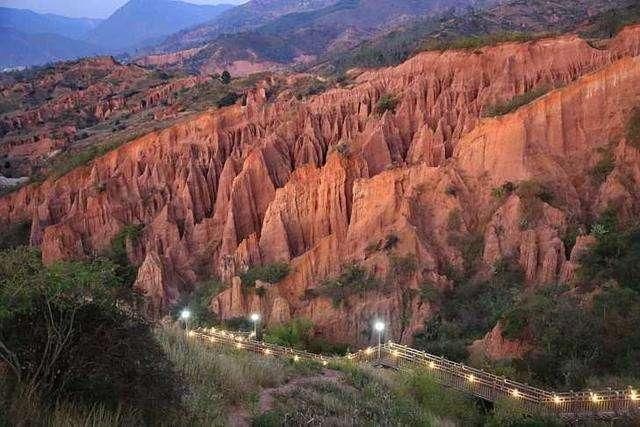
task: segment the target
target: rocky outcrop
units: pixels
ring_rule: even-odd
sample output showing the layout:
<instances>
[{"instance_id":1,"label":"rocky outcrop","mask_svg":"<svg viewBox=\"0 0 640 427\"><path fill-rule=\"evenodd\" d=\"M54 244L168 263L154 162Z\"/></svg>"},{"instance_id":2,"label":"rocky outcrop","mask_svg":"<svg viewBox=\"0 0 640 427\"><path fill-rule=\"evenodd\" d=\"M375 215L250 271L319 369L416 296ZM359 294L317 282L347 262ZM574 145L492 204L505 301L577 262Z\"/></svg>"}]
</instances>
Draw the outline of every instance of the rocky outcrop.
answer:
<instances>
[{"instance_id":1,"label":"rocky outcrop","mask_svg":"<svg viewBox=\"0 0 640 427\"><path fill-rule=\"evenodd\" d=\"M154 306L164 306L205 277L216 275L231 285L212 301L212 310L224 319L259 311L271 323L302 316L310 318L328 338L362 344L374 339L371 329L372 317L388 319L389 338L408 342L438 308L420 297L420 287L427 281L441 290L453 285L446 276L448 266L462 266L465 257L464 236L484 235L484 274L494 262L507 257L521 263L531 287L570 278L577 259L568 255L563 241L571 221L586 221L610 202L625 201L629 213L638 213L638 152L620 137L631 110L640 103L640 57L631 57L633 41L618 42L624 50L596 50L575 36L519 44L511 43L470 52L422 53L398 67L363 73L351 89L334 89L303 102L286 97L267 103L264 86L247 95L247 104L220 109L139 138L56 180L30 186L0 200L0 221L32 220L32 243L41 245L46 262L100 253L126 224L140 224L145 228L129 254L140 269L136 286L148 294ZM365 292L350 292L339 302L322 292L322 281L338 275L347 262L356 262L379 279L378 286ZM242 286L236 276L252 264L287 261L292 272L278 284L265 285L260 293ZM492 104L542 85L559 87L547 95L501 118L481 118L481 113ZM543 182L553 197L531 200L515 193L496 198L492 188L524 181ZM613 142L617 166L602 185L589 179L590 169L599 159L598 149ZM394 111L379 111L377 102L386 93L399 100ZM398 268L398 260L410 255L415 261L409 269ZM640 29L622 34L633 39Z\"/></svg>"},{"instance_id":2,"label":"rocky outcrop","mask_svg":"<svg viewBox=\"0 0 640 427\"><path fill-rule=\"evenodd\" d=\"M511 340L504 337L502 326L498 324L481 340L475 341L470 348L470 353L474 358L494 360L515 359L521 358L533 349L530 343L525 339Z\"/></svg>"}]
</instances>

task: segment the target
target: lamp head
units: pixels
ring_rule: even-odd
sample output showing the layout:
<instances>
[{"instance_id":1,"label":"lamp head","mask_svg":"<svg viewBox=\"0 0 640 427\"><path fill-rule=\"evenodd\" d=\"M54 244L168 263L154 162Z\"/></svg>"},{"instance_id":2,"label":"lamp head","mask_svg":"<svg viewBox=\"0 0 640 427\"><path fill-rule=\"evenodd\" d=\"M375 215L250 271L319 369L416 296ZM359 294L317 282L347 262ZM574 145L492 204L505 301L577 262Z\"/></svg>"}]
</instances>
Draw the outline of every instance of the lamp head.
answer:
<instances>
[{"instance_id":1,"label":"lamp head","mask_svg":"<svg viewBox=\"0 0 640 427\"><path fill-rule=\"evenodd\" d=\"M260 320L260 315L257 313L252 313L250 316L250 320L254 322L258 322L256 321Z\"/></svg>"},{"instance_id":2,"label":"lamp head","mask_svg":"<svg viewBox=\"0 0 640 427\"><path fill-rule=\"evenodd\" d=\"M382 332L385 328L385 324L381 321L376 321L374 325L374 329L379 332Z\"/></svg>"},{"instance_id":3,"label":"lamp head","mask_svg":"<svg viewBox=\"0 0 640 427\"><path fill-rule=\"evenodd\" d=\"M189 319L191 315L190 311L187 309L183 309L180 314L180 318L183 319Z\"/></svg>"}]
</instances>

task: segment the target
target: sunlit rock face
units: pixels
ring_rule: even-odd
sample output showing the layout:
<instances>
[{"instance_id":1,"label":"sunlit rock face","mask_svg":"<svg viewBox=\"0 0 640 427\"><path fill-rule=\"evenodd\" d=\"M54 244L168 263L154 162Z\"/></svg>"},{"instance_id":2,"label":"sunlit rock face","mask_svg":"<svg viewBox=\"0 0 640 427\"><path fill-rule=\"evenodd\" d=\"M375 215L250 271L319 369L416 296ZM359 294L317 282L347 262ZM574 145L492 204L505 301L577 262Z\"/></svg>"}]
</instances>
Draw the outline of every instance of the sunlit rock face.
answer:
<instances>
[{"instance_id":1,"label":"sunlit rock face","mask_svg":"<svg viewBox=\"0 0 640 427\"><path fill-rule=\"evenodd\" d=\"M211 309L224 319L259 310L267 322L276 323L307 316L328 339L361 344L372 340L371 319L377 315L388 320L390 338L407 343L439 308L421 297L419 289L426 281L443 290L451 286L446 267L463 265L459 236L483 235L482 261L487 275L494 262L506 258L521 264L530 287L570 280L589 238L580 238L574 248L566 248L562 241L572 220L591 218L610 203L617 203L624 216L639 214L640 153L625 140L624 128L633 108L640 103L640 27L626 29L602 51L573 36L459 52L423 53L396 67L365 72L350 89L335 89L301 102L284 97L267 102L264 87L247 94L247 104L228 107L142 137L56 180L49 180L0 199L1 221L32 220L31 243L41 246L45 263L100 253L126 224L143 224L142 236L127 249L132 262L140 267L135 286L148 296L154 309L161 310L205 278L215 275L231 285L211 302ZM339 275L344 264L353 260L378 278L379 286L334 302L320 291L322 280ZM286 261L292 270L279 284L261 284L262 293L247 289L236 277L250 265ZM487 107L544 85L556 89L512 113L494 118L480 118ZM493 188L524 181L542 182L553 194L553 201L536 201L534 208L514 192L496 199ZM606 147L613 151L616 167L601 184L588 177ZM408 254L416 259L414 268L399 273L393 264ZM398 101L394 107L381 112L377 101L386 94ZM493 331L489 341L507 346Z\"/></svg>"}]
</instances>

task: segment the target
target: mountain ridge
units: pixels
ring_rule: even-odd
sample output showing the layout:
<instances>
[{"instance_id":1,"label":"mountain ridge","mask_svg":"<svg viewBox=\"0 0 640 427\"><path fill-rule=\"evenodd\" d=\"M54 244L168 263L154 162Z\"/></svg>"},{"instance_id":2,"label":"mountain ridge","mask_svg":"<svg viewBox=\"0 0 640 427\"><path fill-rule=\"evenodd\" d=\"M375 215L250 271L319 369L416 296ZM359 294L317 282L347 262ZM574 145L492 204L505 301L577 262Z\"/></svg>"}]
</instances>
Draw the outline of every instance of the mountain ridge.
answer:
<instances>
[{"instance_id":1,"label":"mountain ridge","mask_svg":"<svg viewBox=\"0 0 640 427\"><path fill-rule=\"evenodd\" d=\"M128 50L150 44L178 31L213 18L234 6L225 4L213 5L197 5L175 0L130 0L100 24L88 34L87 40L95 44L118 50ZM138 28L137 32L131 34L131 28Z\"/></svg>"}]
</instances>

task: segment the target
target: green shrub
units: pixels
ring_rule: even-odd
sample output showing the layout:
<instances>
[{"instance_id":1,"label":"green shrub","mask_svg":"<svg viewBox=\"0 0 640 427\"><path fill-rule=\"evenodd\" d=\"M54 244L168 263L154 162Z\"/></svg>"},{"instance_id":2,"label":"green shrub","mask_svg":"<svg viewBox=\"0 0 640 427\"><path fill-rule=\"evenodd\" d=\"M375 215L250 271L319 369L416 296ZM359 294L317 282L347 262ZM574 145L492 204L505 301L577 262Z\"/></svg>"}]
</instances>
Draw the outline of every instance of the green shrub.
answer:
<instances>
[{"instance_id":1,"label":"green shrub","mask_svg":"<svg viewBox=\"0 0 640 427\"><path fill-rule=\"evenodd\" d=\"M436 303L440 301L441 293L439 289L431 282L425 281L420 288L420 294L421 300L432 303Z\"/></svg>"},{"instance_id":2,"label":"green shrub","mask_svg":"<svg viewBox=\"0 0 640 427\"><path fill-rule=\"evenodd\" d=\"M223 284L216 278L210 278L210 279L199 283L195 285L194 289L191 293L184 296L181 301L174 306L171 313L173 319L178 320L183 309L188 308L191 314L189 324L193 326L210 327L217 323L218 320L210 309L211 300L223 289Z\"/></svg>"},{"instance_id":3,"label":"green shrub","mask_svg":"<svg viewBox=\"0 0 640 427\"><path fill-rule=\"evenodd\" d=\"M577 276L580 281L595 284L604 284L612 279L623 287L640 291L640 228L633 226L629 228L625 228L618 222L616 208L610 208L604 212L594 226L592 231L596 238L596 243L585 252L580 261L580 266L577 272Z\"/></svg>"},{"instance_id":4,"label":"green shrub","mask_svg":"<svg viewBox=\"0 0 640 427\"><path fill-rule=\"evenodd\" d=\"M378 101L376 107L376 112L381 115L388 111L394 113L397 105L398 101L393 95L389 94L384 94Z\"/></svg>"},{"instance_id":5,"label":"green shrub","mask_svg":"<svg viewBox=\"0 0 640 427\"><path fill-rule=\"evenodd\" d=\"M443 355L454 360L463 360L468 356L467 347L475 340L481 338L492 329L499 320L503 319L513 306L524 286L524 275L517 262L512 259L505 259L496 263L493 268L493 276L487 280L465 277L454 277L455 282L452 289L443 292L438 301L441 303L439 315L433 317L425 325L424 331L415 335L415 346L437 355Z\"/></svg>"},{"instance_id":6,"label":"green shrub","mask_svg":"<svg viewBox=\"0 0 640 427\"><path fill-rule=\"evenodd\" d=\"M532 102L548 93L551 88L544 86L542 87L536 88L514 97L506 102L500 103L486 107L483 113L483 117L492 117L501 116L515 111L519 108Z\"/></svg>"},{"instance_id":7,"label":"green shrub","mask_svg":"<svg viewBox=\"0 0 640 427\"><path fill-rule=\"evenodd\" d=\"M110 247L105 256L118 266L117 275L122 278L124 286L129 286L133 284L137 276L137 268L129 260L127 252L127 242L132 245L136 245L144 227L142 224L131 224L123 227L121 231L112 239Z\"/></svg>"},{"instance_id":8,"label":"green shrub","mask_svg":"<svg viewBox=\"0 0 640 427\"><path fill-rule=\"evenodd\" d=\"M463 221L462 216L459 209L458 210L457 208L450 211L448 216L447 223L447 229L450 231L458 231L462 225Z\"/></svg>"},{"instance_id":9,"label":"green shrub","mask_svg":"<svg viewBox=\"0 0 640 427\"><path fill-rule=\"evenodd\" d=\"M286 323L272 326L267 329L264 334L264 341L274 344L295 348L321 354L340 355L346 354L347 348L347 344L332 343L314 336L314 327L312 322L306 319L301 318L297 318Z\"/></svg>"},{"instance_id":10,"label":"green shrub","mask_svg":"<svg viewBox=\"0 0 640 427\"><path fill-rule=\"evenodd\" d=\"M515 305L505 319L505 329L507 337L518 337L525 323L528 331L527 339L536 349L527 354L524 360L516 366L520 374L526 375L533 383L573 389L585 387L587 379L595 372L600 376L612 375L634 377L640 370L640 363L634 351L640 344L640 330L636 327L640 319L640 293L630 288L603 287L590 304L584 304L583 295L565 286L542 287L527 295Z\"/></svg>"},{"instance_id":11,"label":"green shrub","mask_svg":"<svg viewBox=\"0 0 640 427\"><path fill-rule=\"evenodd\" d=\"M522 338L522 335L527 325L527 319L526 317L527 313L523 310L519 308L514 308L507 312L502 320L502 326L503 336L508 339L513 339L511 340Z\"/></svg>"},{"instance_id":12,"label":"green shrub","mask_svg":"<svg viewBox=\"0 0 640 427\"><path fill-rule=\"evenodd\" d=\"M640 108L636 108L633 112L627 124L627 139L630 145L636 148L640 148Z\"/></svg>"},{"instance_id":13,"label":"green shrub","mask_svg":"<svg viewBox=\"0 0 640 427\"><path fill-rule=\"evenodd\" d=\"M327 90L329 86L325 82L321 80L316 77L311 76L305 78L299 79L295 82L292 90L297 99L303 99L308 97L319 94Z\"/></svg>"},{"instance_id":14,"label":"green shrub","mask_svg":"<svg viewBox=\"0 0 640 427\"><path fill-rule=\"evenodd\" d=\"M229 330L236 331L241 331L248 332L253 330L253 323L246 317L234 317L223 321L224 327Z\"/></svg>"},{"instance_id":15,"label":"green shrub","mask_svg":"<svg viewBox=\"0 0 640 427\"><path fill-rule=\"evenodd\" d=\"M304 343L310 339L313 328L313 323L306 319L295 319L290 322L285 324L271 326L265 333L264 340L267 342L284 346L301 349L304 347Z\"/></svg>"},{"instance_id":16,"label":"green shrub","mask_svg":"<svg viewBox=\"0 0 640 427\"><path fill-rule=\"evenodd\" d=\"M468 276L472 275L480 260L484 249L484 236L480 233L461 233L452 233L449 237L449 243L456 247L460 252L464 262L463 269L463 275Z\"/></svg>"},{"instance_id":17,"label":"green shrub","mask_svg":"<svg viewBox=\"0 0 640 427\"><path fill-rule=\"evenodd\" d=\"M226 70L224 70L221 75L220 77L220 81L224 84L226 85L230 83L231 81L231 77L230 73Z\"/></svg>"},{"instance_id":18,"label":"green shrub","mask_svg":"<svg viewBox=\"0 0 640 427\"><path fill-rule=\"evenodd\" d=\"M612 152L610 148L605 149L600 149L599 152L601 156L599 160L595 166L590 170L590 175L595 183L599 185L603 183L609 175L615 168L615 160Z\"/></svg>"},{"instance_id":19,"label":"green shrub","mask_svg":"<svg viewBox=\"0 0 640 427\"><path fill-rule=\"evenodd\" d=\"M110 410L124 408L139 411L145 422L154 423L180 412L180 384L169 363L155 342L147 324L128 310L116 297L123 281L117 274L117 266L108 260L100 259L84 262L57 263L48 267L42 265L39 252L35 249L23 247L0 253L0 357L10 366L12 395L20 398L19 391L41 399L46 405L65 402L88 409L100 405ZM25 413L12 413L15 422L30 424L36 420L24 419ZM158 400L166 403L161 409L157 407ZM10 407L16 402L6 402Z\"/></svg>"},{"instance_id":20,"label":"green shrub","mask_svg":"<svg viewBox=\"0 0 640 427\"><path fill-rule=\"evenodd\" d=\"M335 278L330 278L323 281L319 286L318 291L320 295L329 296L336 305L344 302L347 297L358 293L363 294L369 290L377 289L381 284L374 274L370 273L366 269L356 262L354 262L343 265L342 270L339 276Z\"/></svg>"},{"instance_id":21,"label":"green shrub","mask_svg":"<svg viewBox=\"0 0 640 427\"><path fill-rule=\"evenodd\" d=\"M278 283L288 275L290 271L290 266L283 262L275 262L262 265L252 266L245 272L240 275L243 285L251 287L255 286L255 281L258 280L273 284Z\"/></svg>"},{"instance_id":22,"label":"green shrub","mask_svg":"<svg viewBox=\"0 0 640 427\"><path fill-rule=\"evenodd\" d=\"M7 226L0 231L2 238L0 241L0 250L11 249L15 248L19 246L24 246L29 244L30 239L31 225L31 221L21 221Z\"/></svg>"},{"instance_id":23,"label":"green shrub","mask_svg":"<svg viewBox=\"0 0 640 427\"><path fill-rule=\"evenodd\" d=\"M382 246L382 250L389 251L395 248L399 242L399 238L396 234L392 233L389 233L385 238L384 242Z\"/></svg>"},{"instance_id":24,"label":"green shrub","mask_svg":"<svg viewBox=\"0 0 640 427\"><path fill-rule=\"evenodd\" d=\"M512 399L501 399L495 402L493 412L486 424L487 427L558 427L565 425L559 420L550 416L538 416L532 415L523 410L521 405Z\"/></svg>"},{"instance_id":25,"label":"green shrub","mask_svg":"<svg viewBox=\"0 0 640 427\"><path fill-rule=\"evenodd\" d=\"M516 185L509 181L510 182L505 182L502 186L493 188L492 191L492 196L497 199L501 200L512 194L516 189Z\"/></svg>"},{"instance_id":26,"label":"green shrub","mask_svg":"<svg viewBox=\"0 0 640 427\"><path fill-rule=\"evenodd\" d=\"M541 202L550 203L554 200L554 194L545 185L535 180L526 180L518 183L516 193L520 199L521 205L521 228L526 229L533 228L538 220L543 215L543 206Z\"/></svg>"},{"instance_id":27,"label":"green shrub","mask_svg":"<svg viewBox=\"0 0 640 427\"><path fill-rule=\"evenodd\" d=\"M228 106L234 105L240 97L237 93L233 92L228 92L228 93L218 100L216 104L220 108Z\"/></svg>"},{"instance_id":28,"label":"green shrub","mask_svg":"<svg viewBox=\"0 0 640 427\"><path fill-rule=\"evenodd\" d=\"M390 255L390 268L387 280L387 284L397 284L409 280L418 268L418 263L416 257L413 255L409 254L404 256Z\"/></svg>"},{"instance_id":29,"label":"green shrub","mask_svg":"<svg viewBox=\"0 0 640 427\"><path fill-rule=\"evenodd\" d=\"M472 398L453 390L446 389L437 383L430 373L424 370L417 369L411 372L401 374L401 381L406 392L416 400L423 410L435 415L448 419L454 419L462 425L481 425L483 417Z\"/></svg>"}]
</instances>

